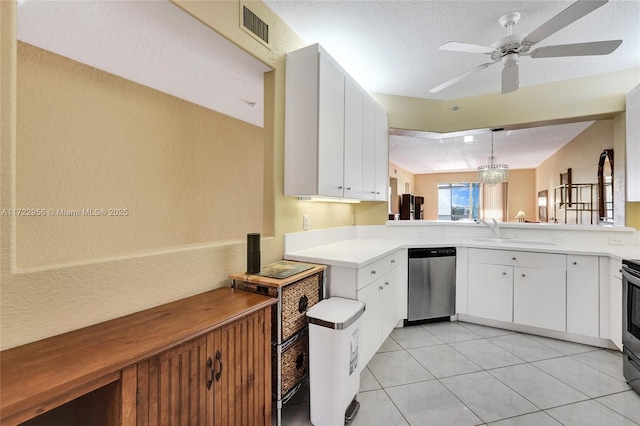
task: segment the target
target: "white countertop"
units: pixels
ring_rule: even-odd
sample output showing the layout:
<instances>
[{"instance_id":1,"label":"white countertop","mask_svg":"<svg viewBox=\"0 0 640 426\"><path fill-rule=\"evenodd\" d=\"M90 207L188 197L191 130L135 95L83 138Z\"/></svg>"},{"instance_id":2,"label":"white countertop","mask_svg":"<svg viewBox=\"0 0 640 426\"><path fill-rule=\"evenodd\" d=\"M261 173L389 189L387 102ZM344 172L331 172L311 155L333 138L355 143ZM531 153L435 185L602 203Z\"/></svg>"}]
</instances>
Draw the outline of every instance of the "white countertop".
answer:
<instances>
[{"instance_id":1,"label":"white countertop","mask_svg":"<svg viewBox=\"0 0 640 426\"><path fill-rule=\"evenodd\" d=\"M468 238L460 238L456 239L432 237L397 237L365 238L359 237L285 253L285 259L301 261L353 268L360 268L378 260L399 249L406 248L435 247L470 247L537 252L569 254L608 256L619 260L625 258L640 258L640 249L636 246L630 246L606 244L591 244L564 242L559 242L554 245L546 245L525 244L507 241L498 243L478 241Z\"/></svg>"}]
</instances>

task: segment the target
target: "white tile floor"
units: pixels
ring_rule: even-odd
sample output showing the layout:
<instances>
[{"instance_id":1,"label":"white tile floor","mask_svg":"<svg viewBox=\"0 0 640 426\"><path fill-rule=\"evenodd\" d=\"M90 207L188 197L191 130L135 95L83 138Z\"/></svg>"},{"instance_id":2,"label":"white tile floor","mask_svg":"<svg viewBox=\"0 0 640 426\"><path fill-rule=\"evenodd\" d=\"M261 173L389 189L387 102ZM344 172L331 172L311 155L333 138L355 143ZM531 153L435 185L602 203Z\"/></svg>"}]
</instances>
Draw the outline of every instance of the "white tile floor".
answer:
<instances>
[{"instance_id":1,"label":"white tile floor","mask_svg":"<svg viewBox=\"0 0 640 426\"><path fill-rule=\"evenodd\" d=\"M362 406L352 426L439 425L582 425L640 425L640 397L626 383L622 374L622 358L620 353L589 346L461 322L442 322L396 329L363 371L358 399ZM283 425L310 425L308 387L303 387L284 408L282 413Z\"/></svg>"}]
</instances>

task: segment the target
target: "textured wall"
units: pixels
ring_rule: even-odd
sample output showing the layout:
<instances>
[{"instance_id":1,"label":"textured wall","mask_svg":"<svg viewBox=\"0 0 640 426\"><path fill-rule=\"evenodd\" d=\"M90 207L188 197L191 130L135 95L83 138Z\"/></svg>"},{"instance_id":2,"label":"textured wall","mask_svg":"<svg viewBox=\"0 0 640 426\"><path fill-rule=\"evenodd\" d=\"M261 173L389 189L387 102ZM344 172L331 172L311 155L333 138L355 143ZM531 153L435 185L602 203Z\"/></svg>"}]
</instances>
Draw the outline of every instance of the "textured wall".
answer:
<instances>
[{"instance_id":1,"label":"textured wall","mask_svg":"<svg viewBox=\"0 0 640 426\"><path fill-rule=\"evenodd\" d=\"M249 232L262 232L263 129L134 83L24 43L18 43L17 180L16 203L22 208L47 209L46 216L17 217L17 264L19 269L87 259L96 259L138 251L220 240L241 239Z\"/></svg>"},{"instance_id":2,"label":"textured wall","mask_svg":"<svg viewBox=\"0 0 640 426\"><path fill-rule=\"evenodd\" d=\"M282 259L284 233L302 230L302 214L311 215L311 229L351 225L355 213L354 206L302 202L283 195L284 100L284 53L306 45L261 2L249 2L253 10L272 23L273 50L265 48L238 27L238 1L188 2L182 4L203 21L275 70L265 75L265 130L191 109L183 110L183 117L175 117L171 99L158 100L157 95L121 82L119 90L132 89L136 95L125 102L152 102L149 111L121 116L127 128L146 120L158 127L155 136L140 135L148 149L151 138L157 137L162 152L171 154L172 159L147 158L120 137L120 129L113 125L90 131L83 137L60 138L48 146L53 135L38 131L36 123L22 128L16 139L17 65L17 45L15 37L15 2L3 0L0 4L1 67L0 94L1 189L0 198L2 208L22 207L18 203L48 201L54 207L74 209L77 203L96 202L88 208L111 207L110 203L126 202L139 219L144 211L147 220L127 227L127 222L83 223L74 217L60 219L72 220L75 235L63 234L70 228L40 228L47 243L25 224L5 215L0 218L1 348L5 349L106 320L229 284L228 275L246 269L246 241L237 234L256 231L244 219L251 209L261 210L262 264ZM36 117L36 108L45 125L70 129L100 121L103 115L92 108L117 114L130 108L108 94L95 104L66 115L58 102L44 101L49 95L39 90L43 103L26 111ZM104 174L92 175L91 170L108 173L106 164L120 163L119 171L130 178L142 171L142 181L119 177L117 192ZM23 182L19 177L39 163L49 175L39 181L31 169L35 182ZM95 87L86 94L74 92L74 81L57 81L53 89L81 96L99 93ZM246 167L255 167L255 155L261 156L263 176L244 178ZM175 209L163 218L150 214L155 200ZM195 151L182 150L169 136L176 136L183 143L197 144ZM213 155L210 144L226 143L225 153ZM221 202L217 192L228 190L233 193ZM100 81L105 77L94 71L85 76ZM263 200L241 197L247 190ZM57 144L66 154L48 153ZM24 144L25 138L37 140L37 145ZM233 238L211 241L209 232L217 233L215 238ZM175 126L182 127L186 133L177 136ZM174 178L186 189L172 187ZM262 136L261 146L249 145ZM119 149L125 149L129 155L118 154ZM62 122L50 122L53 116ZM182 206L192 213L178 210ZM45 81L56 77L47 75Z\"/></svg>"}]
</instances>

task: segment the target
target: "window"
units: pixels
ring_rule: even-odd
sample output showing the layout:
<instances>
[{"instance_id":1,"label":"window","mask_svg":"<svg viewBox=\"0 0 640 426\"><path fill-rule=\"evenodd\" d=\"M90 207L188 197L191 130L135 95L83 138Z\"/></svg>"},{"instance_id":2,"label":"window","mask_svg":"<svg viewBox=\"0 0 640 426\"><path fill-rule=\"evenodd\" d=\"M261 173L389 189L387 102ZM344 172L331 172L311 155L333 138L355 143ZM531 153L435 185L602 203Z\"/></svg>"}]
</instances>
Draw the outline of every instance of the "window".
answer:
<instances>
[{"instance_id":1,"label":"window","mask_svg":"<svg viewBox=\"0 0 640 426\"><path fill-rule=\"evenodd\" d=\"M445 183L438 185L438 219L455 221L462 220L475 220L479 218L480 202L480 183Z\"/></svg>"}]
</instances>

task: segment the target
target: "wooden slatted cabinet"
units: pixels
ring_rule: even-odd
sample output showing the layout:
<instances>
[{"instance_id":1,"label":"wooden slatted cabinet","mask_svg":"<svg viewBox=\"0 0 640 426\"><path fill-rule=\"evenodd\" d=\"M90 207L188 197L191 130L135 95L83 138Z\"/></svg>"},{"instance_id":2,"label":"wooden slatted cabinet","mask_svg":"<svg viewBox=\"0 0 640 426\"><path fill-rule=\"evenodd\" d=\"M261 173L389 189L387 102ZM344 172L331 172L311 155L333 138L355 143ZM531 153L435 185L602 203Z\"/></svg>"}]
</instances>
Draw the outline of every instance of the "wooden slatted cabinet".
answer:
<instances>
[{"instance_id":1,"label":"wooden slatted cabinet","mask_svg":"<svg viewBox=\"0 0 640 426\"><path fill-rule=\"evenodd\" d=\"M271 306L276 303L272 298L227 288L215 290L30 344L0 352L0 425L73 425L120 426L149 425L271 425Z\"/></svg>"},{"instance_id":2,"label":"wooden slatted cabinet","mask_svg":"<svg viewBox=\"0 0 640 426\"><path fill-rule=\"evenodd\" d=\"M266 387L263 378L269 374L265 370L265 358L270 350L267 339L256 339L256 336L269 336L270 329L268 318L260 311L162 353L137 365L138 394L137 425L141 426L162 424L203 425L219 424L228 425L269 424L270 419L266 418L265 402Z\"/></svg>"}]
</instances>

